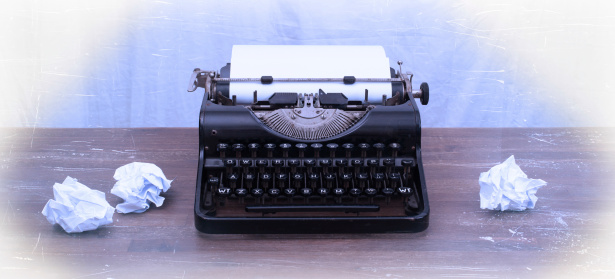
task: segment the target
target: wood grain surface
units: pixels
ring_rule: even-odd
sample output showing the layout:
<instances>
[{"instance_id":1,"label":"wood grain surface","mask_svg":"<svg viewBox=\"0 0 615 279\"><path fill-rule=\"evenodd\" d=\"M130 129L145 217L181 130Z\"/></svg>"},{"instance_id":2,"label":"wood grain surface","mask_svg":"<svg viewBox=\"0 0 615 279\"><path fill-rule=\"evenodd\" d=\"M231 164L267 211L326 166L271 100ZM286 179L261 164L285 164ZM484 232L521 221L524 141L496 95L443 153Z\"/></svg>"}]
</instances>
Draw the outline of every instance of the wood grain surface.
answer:
<instances>
[{"instance_id":1,"label":"wood grain surface","mask_svg":"<svg viewBox=\"0 0 615 279\"><path fill-rule=\"evenodd\" d=\"M423 157L431 212L429 228L424 232L413 234L266 235L206 235L194 229L193 212L197 161L198 132L195 128L125 129L5 129L0 130L0 277L59 278L409 278L440 277L487 278L519 278L578 277L585 275L608 278L615 276L615 193L613 168L615 164L615 128L498 129L423 129ZM53 197L52 186L70 176L90 187L104 192L113 207L122 201L109 193L114 183L113 175L116 168L134 161L156 163L173 182L163 206L140 214L114 214L114 223L89 232L68 235L60 227L50 225L41 213L46 202ZM496 212L479 209L478 175L514 154L517 162L530 178L541 178L549 183L536 193L539 198L536 208L522 212Z\"/></svg>"}]
</instances>

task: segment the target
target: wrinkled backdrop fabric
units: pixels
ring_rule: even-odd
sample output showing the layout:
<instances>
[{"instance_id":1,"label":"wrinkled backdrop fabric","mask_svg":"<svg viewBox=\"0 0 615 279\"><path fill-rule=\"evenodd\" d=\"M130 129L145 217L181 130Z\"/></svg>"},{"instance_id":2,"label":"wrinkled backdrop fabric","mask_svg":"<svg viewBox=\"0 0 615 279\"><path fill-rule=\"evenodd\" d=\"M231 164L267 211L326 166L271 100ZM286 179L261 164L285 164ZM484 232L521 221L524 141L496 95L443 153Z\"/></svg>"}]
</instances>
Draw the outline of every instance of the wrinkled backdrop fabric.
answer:
<instances>
[{"instance_id":1,"label":"wrinkled backdrop fabric","mask_svg":"<svg viewBox=\"0 0 615 279\"><path fill-rule=\"evenodd\" d=\"M404 61L403 70L414 72L414 87L425 81L430 83L431 97L429 105L420 107L423 127L512 127L613 126L614 83L610 78L615 72L615 20L612 1L341 1L31 1L15 2L0 10L0 127L196 127L203 91L187 92L188 80L194 68L217 70L231 60L231 47L236 44L325 45L383 45L394 69L398 60Z\"/></svg>"}]
</instances>

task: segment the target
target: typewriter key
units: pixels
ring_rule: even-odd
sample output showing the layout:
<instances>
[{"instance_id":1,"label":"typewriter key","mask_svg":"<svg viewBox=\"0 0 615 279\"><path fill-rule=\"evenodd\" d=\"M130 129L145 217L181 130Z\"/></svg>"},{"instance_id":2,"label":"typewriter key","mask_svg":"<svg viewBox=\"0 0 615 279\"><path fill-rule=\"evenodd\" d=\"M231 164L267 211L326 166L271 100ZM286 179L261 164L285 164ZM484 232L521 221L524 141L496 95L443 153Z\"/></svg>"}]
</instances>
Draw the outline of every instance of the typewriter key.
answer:
<instances>
[{"instance_id":1,"label":"typewriter key","mask_svg":"<svg viewBox=\"0 0 615 279\"><path fill-rule=\"evenodd\" d=\"M303 158L304 156L305 149L307 148L307 144L303 143L299 143L294 146L298 149L299 158Z\"/></svg>"},{"instance_id":2,"label":"typewriter key","mask_svg":"<svg viewBox=\"0 0 615 279\"><path fill-rule=\"evenodd\" d=\"M261 159L256 161L256 165L259 167L259 171L260 173L264 173L265 169L268 165L268 161L263 159Z\"/></svg>"},{"instance_id":3,"label":"typewriter key","mask_svg":"<svg viewBox=\"0 0 615 279\"><path fill-rule=\"evenodd\" d=\"M329 143L328 145L327 143L327 148L329 148L330 152L330 156L331 158L335 158L335 154L337 147L338 149L338 144L334 143Z\"/></svg>"},{"instance_id":4,"label":"typewriter key","mask_svg":"<svg viewBox=\"0 0 615 279\"><path fill-rule=\"evenodd\" d=\"M311 145L311 146L314 150L314 156L315 158L319 158L320 154L320 151L323 145L320 143L314 143L312 144Z\"/></svg>"},{"instance_id":5,"label":"typewriter key","mask_svg":"<svg viewBox=\"0 0 615 279\"><path fill-rule=\"evenodd\" d=\"M231 189L226 187L219 187L217 190L217 192L218 196L223 197L228 197L230 195L231 191Z\"/></svg>"},{"instance_id":6,"label":"typewriter key","mask_svg":"<svg viewBox=\"0 0 615 279\"><path fill-rule=\"evenodd\" d=\"M358 203L358 198L361 194L362 193L361 189L357 188L351 188L349 191L350 196L354 198L354 202L357 203Z\"/></svg>"},{"instance_id":7,"label":"typewriter key","mask_svg":"<svg viewBox=\"0 0 615 279\"><path fill-rule=\"evenodd\" d=\"M316 162L314 159L306 159L305 161L304 159L304 164L307 168L307 172L310 173L312 173L312 168L315 166Z\"/></svg>"},{"instance_id":8,"label":"typewriter key","mask_svg":"<svg viewBox=\"0 0 615 279\"><path fill-rule=\"evenodd\" d=\"M394 160L397 156L397 154L401 147L399 143L392 143L388 145L390 146L389 147L392 151L392 156Z\"/></svg>"},{"instance_id":9,"label":"typewriter key","mask_svg":"<svg viewBox=\"0 0 615 279\"><path fill-rule=\"evenodd\" d=\"M341 188L334 188L333 191L335 198L337 203L341 203L342 198L345 193L345 189Z\"/></svg>"},{"instance_id":10,"label":"typewriter key","mask_svg":"<svg viewBox=\"0 0 615 279\"><path fill-rule=\"evenodd\" d=\"M273 198L277 198L280 194L280 189L276 188L272 188L268 190L268 192L269 196Z\"/></svg>"},{"instance_id":11,"label":"typewriter key","mask_svg":"<svg viewBox=\"0 0 615 279\"><path fill-rule=\"evenodd\" d=\"M245 188L239 188L235 189L235 195L239 198L239 202L242 203L244 202L244 198L247 196L248 192L249 191Z\"/></svg>"},{"instance_id":12,"label":"typewriter key","mask_svg":"<svg viewBox=\"0 0 615 279\"><path fill-rule=\"evenodd\" d=\"M318 173L310 173L308 176L308 178L310 182L310 187L314 190L318 181L319 183L320 177Z\"/></svg>"},{"instance_id":13,"label":"typewriter key","mask_svg":"<svg viewBox=\"0 0 615 279\"><path fill-rule=\"evenodd\" d=\"M287 143L283 143L281 144L280 145L281 150L282 148L283 156L284 158L288 158L289 150L292 146L291 144Z\"/></svg>"},{"instance_id":14,"label":"typewriter key","mask_svg":"<svg viewBox=\"0 0 615 279\"><path fill-rule=\"evenodd\" d=\"M219 183L219 178L217 177L211 177L208 179L208 183L209 183L211 187L217 187Z\"/></svg>"},{"instance_id":15,"label":"typewriter key","mask_svg":"<svg viewBox=\"0 0 615 279\"><path fill-rule=\"evenodd\" d=\"M395 189L386 187L388 188L384 188L383 187L382 192L385 197L387 205L388 204L390 203L390 197L394 194L395 190Z\"/></svg>"},{"instance_id":16,"label":"typewriter key","mask_svg":"<svg viewBox=\"0 0 615 279\"><path fill-rule=\"evenodd\" d=\"M373 188L366 188L365 191L366 197L367 195L369 199L369 203L373 203L373 198L377 193L378 192L377 189Z\"/></svg>"},{"instance_id":17,"label":"typewriter key","mask_svg":"<svg viewBox=\"0 0 615 279\"><path fill-rule=\"evenodd\" d=\"M292 188L285 188L283 192L286 197L290 198L294 197L296 193L296 189Z\"/></svg>"},{"instance_id":18,"label":"typewriter key","mask_svg":"<svg viewBox=\"0 0 615 279\"><path fill-rule=\"evenodd\" d=\"M384 159L383 162L383 164L386 168L386 173L390 173L395 163L396 162L392 159Z\"/></svg>"},{"instance_id":19,"label":"typewriter key","mask_svg":"<svg viewBox=\"0 0 615 279\"><path fill-rule=\"evenodd\" d=\"M242 154L241 153L245 148L246 147L242 144L238 143L237 144L233 144L233 149L236 153L236 157L239 159L240 159Z\"/></svg>"},{"instance_id":20,"label":"typewriter key","mask_svg":"<svg viewBox=\"0 0 615 279\"><path fill-rule=\"evenodd\" d=\"M352 154L352 150L354 147L355 146L351 143L346 143L342 145L342 147L345 151L346 155L346 158L350 159L350 158Z\"/></svg>"},{"instance_id":21,"label":"typewriter key","mask_svg":"<svg viewBox=\"0 0 615 279\"><path fill-rule=\"evenodd\" d=\"M358 145L358 146L361 151L361 158L364 159L366 158L367 152L370 147L370 145L366 143L362 143Z\"/></svg>"},{"instance_id":22,"label":"typewriter key","mask_svg":"<svg viewBox=\"0 0 615 279\"><path fill-rule=\"evenodd\" d=\"M407 176L411 175L411 171L410 173L411 168L414 164L414 160L402 160L401 163L404 168L404 174Z\"/></svg>"},{"instance_id":23,"label":"typewriter key","mask_svg":"<svg viewBox=\"0 0 615 279\"><path fill-rule=\"evenodd\" d=\"M275 149L276 145L272 143L267 143L269 144L265 144L264 146L267 152L267 156L268 158L272 158L273 156L273 152Z\"/></svg>"},{"instance_id":24,"label":"typewriter key","mask_svg":"<svg viewBox=\"0 0 615 279\"><path fill-rule=\"evenodd\" d=\"M291 173L295 173L297 168L300 164L300 161L296 159L289 159L287 163L291 168Z\"/></svg>"},{"instance_id":25,"label":"typewriter key","mask_svg":"<svg viewBox=\"0 0 615 279\"><path fill-rule=\"evenodd\" d=\"M324 175L324 177L326 182L327 188L331 189L333 187L333 183L334 183L336 179L336 175L333 173L328 173Z\"/></svg>"},{"instance_id":26,"label":"typewriter key","mask_svg":"<svg viewBox=\"0 0 615 279\"><path fill-rule=\"evenodd\" d=\"M228 144L223 143L219 143L217 146L217 152L218 150L220 154L220 158L225 158L225 155L228 148Z\"/></svg>"},{"instance_id":27,"label":"typewriter key","mask_svg":"<svg viewBox=\"0 0 615 279\"><path fill-rule=\"evenodd\" d=\"M251 153L252 158L256 158L257 157L257 153L260 146L258 143L251 143L247 145Z\"/></svg>"},{"instance_id":28,"label":"typewriter key","mask_svg":"<svg viewBox=\"0 0 615 279\"><path fill-rule=\"evenodd\" d=\"M382 156L382 152L385 146L383 143L377 143L372 146L376 149L377 155L378 160L380 160L381 156Z\"/></svg>"},{"instance_id":29,"label":"typewriter key","mask_svg":"<svg viewBox=\"0 0 615 279\"><path fill-rule=\"evenodd\" d=\"M305 197L306 198L310 197L312 194L313 190L310 188L301 188L300 191L301 195Z\"/></svg>"}]
</instances>

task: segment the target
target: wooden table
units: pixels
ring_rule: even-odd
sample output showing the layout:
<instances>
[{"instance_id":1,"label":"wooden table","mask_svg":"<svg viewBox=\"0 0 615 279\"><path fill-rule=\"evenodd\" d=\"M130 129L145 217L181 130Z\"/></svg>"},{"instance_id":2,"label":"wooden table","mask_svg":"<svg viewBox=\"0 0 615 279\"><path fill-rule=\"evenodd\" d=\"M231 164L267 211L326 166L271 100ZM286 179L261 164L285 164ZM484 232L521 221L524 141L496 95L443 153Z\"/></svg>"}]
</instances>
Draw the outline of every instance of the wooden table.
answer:
<instances>
[{"instance_id":1,"label":"wooden table","mask_svg":"<svg viewBox=\"0 0 615 279\"><path fill-rule=\"evenodd\" d=\"M198 142L197 128L145 129L24 129L0 129L0 229L0 277L113 278L149 277L160 278L290 278L404 278L427 277L506 278L539 278L556 276L575 277L585 273L594 277L615 277L615 193L613 169L615 157L615 129L599 128L513 129L423 129L423 158L431 210L430 227L424 232L412 234L274 235L205 235L194 229L193 211ZM135 161L156 163L173 182L162 208L153 208L142 214L114 214L114 223L89 232L68 235L59 226L51 226L40 212L52 195L52 185L70 175L90 187L104 192L113 207L122 200L108 193L114 183L113 175L116 168ZM535 209L522 212L496 212L479 209L478 175L513 154L528 177L546 180L549 184L538 191L539 200Z\"/></svg>"}]
</instances>

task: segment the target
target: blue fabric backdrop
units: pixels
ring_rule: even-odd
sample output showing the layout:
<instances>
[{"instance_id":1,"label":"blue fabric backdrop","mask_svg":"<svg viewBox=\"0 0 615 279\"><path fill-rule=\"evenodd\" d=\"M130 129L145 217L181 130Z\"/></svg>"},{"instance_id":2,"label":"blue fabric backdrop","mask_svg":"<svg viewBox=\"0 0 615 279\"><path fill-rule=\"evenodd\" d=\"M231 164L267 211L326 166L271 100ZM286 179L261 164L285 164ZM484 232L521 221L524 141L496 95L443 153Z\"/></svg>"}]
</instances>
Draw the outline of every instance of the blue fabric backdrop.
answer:
<instances>
[{"instance_id":1,"label":"blue fabric backdrop","mask_svg":"<svg viewBox=\"0 0 615 279\"><path fill-rule=\"evenodd\" d=\"M0 10L0 95L0 126L37 127L196 127L202 92L185 92L192 68L217 70L230 60L232 44L383 45L394 67L397 60L404 60L404 69L414 72L415 88L422 81L430 82L431 103L421 108L424 127L500 127L573 126L613 126L614 83L610 78L615 72L615 20L612 1L463 1L268 1L20 1Z\"/></svg>"}]
</instances>

